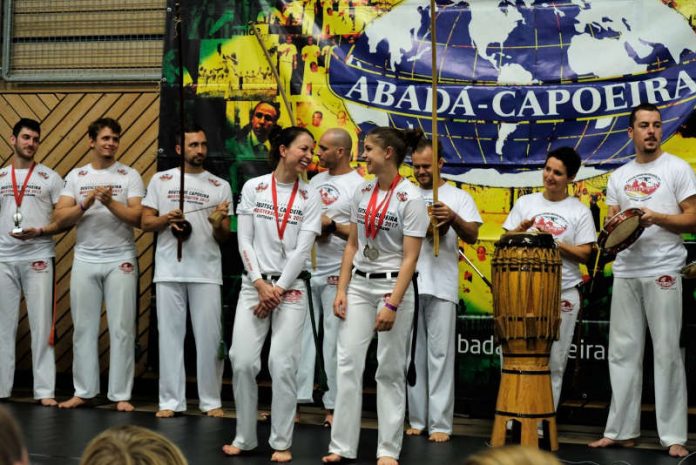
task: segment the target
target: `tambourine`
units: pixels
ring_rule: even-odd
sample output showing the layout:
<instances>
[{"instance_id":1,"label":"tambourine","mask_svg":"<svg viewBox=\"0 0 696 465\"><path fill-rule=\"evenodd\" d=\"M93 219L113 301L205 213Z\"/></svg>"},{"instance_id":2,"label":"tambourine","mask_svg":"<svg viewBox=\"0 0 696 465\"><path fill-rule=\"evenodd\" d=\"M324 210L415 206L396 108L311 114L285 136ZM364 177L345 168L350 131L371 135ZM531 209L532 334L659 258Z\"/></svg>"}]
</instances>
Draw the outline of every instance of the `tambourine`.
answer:
<instances>
[{"instance_id":1,"label":"tambourine","mask_svg":"<svg viewBox=\"0 0 696 465\"><path fill-rule=\"evenodd\" d=\"M694 261L690 263L681 268L680 273L684 279L692 279L696 278L696 261Z\"/></svg>"},{"instance_id":2,"label":"tambourine","mask_svg":"<svg viewBox=\"0 0 696 465\"><path fill-rule=\"evenodd\" d=\"M606 252L612 254L616 254L630 247L641 235L645 228L640 225L640 219L644 212L638 208L629 208L618 213L606 222L604 229L600 232L597 242L598 246Z\"/></svg>"}]
</instances>

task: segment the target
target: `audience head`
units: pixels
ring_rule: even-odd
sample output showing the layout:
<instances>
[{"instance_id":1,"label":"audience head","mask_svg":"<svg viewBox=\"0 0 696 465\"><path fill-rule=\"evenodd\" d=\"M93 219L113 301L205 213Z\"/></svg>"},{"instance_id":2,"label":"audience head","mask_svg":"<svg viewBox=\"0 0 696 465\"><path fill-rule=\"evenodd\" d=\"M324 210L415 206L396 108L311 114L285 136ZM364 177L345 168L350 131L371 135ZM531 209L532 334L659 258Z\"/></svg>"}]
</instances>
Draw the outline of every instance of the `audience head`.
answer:
<instances>
[{"instance_id":1,"label":"audience head","mask_svg":"<svg viewBox=\"0 0 696 465\"><path fill-rule=\"evenodd\" d=\"M91 440L85 449L80 460L80 465L188 465L188 461L177 446L165 437L149 429L133 425L113 426L104 431Z\"/></svg>"}]
</instances>

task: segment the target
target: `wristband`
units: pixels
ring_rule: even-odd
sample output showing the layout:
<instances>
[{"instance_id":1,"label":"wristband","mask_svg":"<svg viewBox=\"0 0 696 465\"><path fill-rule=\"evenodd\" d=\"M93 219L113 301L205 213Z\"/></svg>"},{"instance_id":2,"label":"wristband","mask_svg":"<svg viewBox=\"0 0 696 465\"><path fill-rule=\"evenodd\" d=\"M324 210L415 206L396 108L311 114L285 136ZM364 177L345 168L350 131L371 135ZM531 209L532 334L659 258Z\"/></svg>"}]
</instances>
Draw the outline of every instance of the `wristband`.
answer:
<instances>
[{"instance_id":1,"label":"wristband","mask_svg":"<svg viewBox=\"0 0 696 465\"><path fill-rule=\"evenodd\" d=\"M43 236L44 232L44 229L41 227L38 228L38 233L37 237L39 237Z\"/></svg>"},{"instance_id":2,"label":"wristband","mask_svg":"<svg viewBox=\"0 0 696 465\"><path fill-rule=\"evenodd\" d=\"M396 306L390 303L385 301L384 306L385 307L390 310L394 312L396 312L398 308L398 306Z\"/></svg>"},{"instance_id":3,"label":"wristband","mask_svg":"<svg viewBox=\"0 0 696 465\"><path fill-rule=\"evenodd\" d=\"M80 209L83 213L84 212L88 209L84 206L83 201L80 201L79 204Z\"/></svg>"}]
</instances>

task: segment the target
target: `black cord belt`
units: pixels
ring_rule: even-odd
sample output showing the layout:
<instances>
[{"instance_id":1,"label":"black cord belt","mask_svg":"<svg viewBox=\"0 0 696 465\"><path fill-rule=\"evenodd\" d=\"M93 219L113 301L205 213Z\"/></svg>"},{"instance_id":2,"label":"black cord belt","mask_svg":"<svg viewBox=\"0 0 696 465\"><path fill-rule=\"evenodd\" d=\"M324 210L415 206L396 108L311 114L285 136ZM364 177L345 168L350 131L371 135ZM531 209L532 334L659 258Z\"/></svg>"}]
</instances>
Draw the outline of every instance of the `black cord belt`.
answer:
<instances>
[{"instance_id":1,"label":"black cord belt","mask_svg":"<svg viewBox=\"0 0 696 465\"><path fill-rule=\"evenodd\" d=\"M354 269L354 273L359 276L364 277L369 280L370 279L388 279L397 278L399 273L398 271L390 272L386 272L374 273L364 272L358 269Z\"/></svg>"},{"instance_id":2,"label":"black cord belt","mask_svg":"<svg viewBox=\"0 0 696 465\"><path fill-rule=\"evenodd\" d=\"M265 274L261 273L261 278L266 281L277 281L280 277L280 275ZM248 276L249 273L245 270L243 272L244 275Z\"/></svg>"}]
</instances>

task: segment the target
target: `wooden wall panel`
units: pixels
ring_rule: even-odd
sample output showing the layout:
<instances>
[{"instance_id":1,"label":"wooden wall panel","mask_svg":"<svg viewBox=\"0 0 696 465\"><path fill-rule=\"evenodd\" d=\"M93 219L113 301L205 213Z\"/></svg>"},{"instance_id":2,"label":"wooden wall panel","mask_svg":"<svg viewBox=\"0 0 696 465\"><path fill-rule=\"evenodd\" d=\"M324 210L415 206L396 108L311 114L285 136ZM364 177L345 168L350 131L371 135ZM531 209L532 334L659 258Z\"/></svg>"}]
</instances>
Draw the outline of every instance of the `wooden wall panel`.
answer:
<instances>
[{"instance_id":1,"label":"wooden wall panel","mask_svg":"<svg viewBox=\"0 0 696 465\"><path fill-rule=\"evenodd\" d=\"M146 185L156 170L157 143L159 123L159 95L156 89L102 92L79 91L58 93L47 91L35 92L0 90L0 166L6 166L12 153L9 141L12 127L21 116L36 118L42 123L42 142L35 158L64 176L72 169L89 163L89 151L87 131L89 123L100 117L107 116L119 120L123 129L118 160L137 169ZM70 303L69 288L75 233L74 229L56 237L57 325L58 341L55 348L58 373L71 371L72 362L72 319L70 315ZM143 373L147 350L147 336L151 297L153 250L152 234L136 230L136 244L139 260L140 278L139 313L140 317L138 342L143 349L138 360L137 374ZM17 369L29 370L31 365L30 337L26 311L22 302L17 342ZM108 369L108 352L109 344L104 313L101 326L100 347L102 374Z\"/></svg>"}]
</instances>

